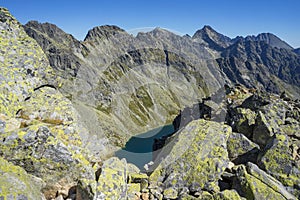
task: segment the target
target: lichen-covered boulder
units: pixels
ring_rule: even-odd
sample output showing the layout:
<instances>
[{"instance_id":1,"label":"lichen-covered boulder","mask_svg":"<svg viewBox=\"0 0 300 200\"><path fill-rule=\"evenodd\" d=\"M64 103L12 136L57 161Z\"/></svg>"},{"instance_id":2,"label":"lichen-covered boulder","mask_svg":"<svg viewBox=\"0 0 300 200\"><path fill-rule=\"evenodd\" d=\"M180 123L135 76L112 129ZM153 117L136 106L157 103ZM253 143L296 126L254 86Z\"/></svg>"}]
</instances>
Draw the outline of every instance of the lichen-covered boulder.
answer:
<instances>
[{"instance_id":1,"label":"lichen-covered boulder","mask_svg":"<svg viewBox=\"0 0 300 200\"><path fill-rule=\"evenodd\" d=\"M296 195L300 198L300 169L299 162L298 164L293 156L292 148L290 150L290 143L287 135L281 135L277 134L276 137L269 142L263 152L259 156L258 165L268 173L280 181L292 191Z\"/></svg>"},{"instance_id":2,"label":"lichen-covered boulder","mask_svg":"<svg viewBox=\"0 0 300 200\"><path fill-rule=\"evenodd\" d=\"M271 101L268 105L263 106L259 112L258 110L258 114L253 130L253 141L263 147L267 144L268 141L274 134L282 132L280 130L280 126L284 124L287 105L286 104L283 100L279 99Z\"/></svg>"},{"instance_id":3,"label":"lichen-covered boulder","mask_svg":"<svg viewBox=\"0 0 300 200\"><path fill-rule=\"evenodd\" d=\"M43 179L47 183L45 188L51 188L54 193L48 195L51 197L56 193L54 186L62 179L67 179L66 183L72 183L75 187L77 179L87 179L92 182L94 178L93 170L89 166L89 162L86 157L85 152L81 149L79 144L81 143L80 138L71 130L66 127L60 126L48 127L47 124L37 124L16 131L0 134L0 152L6 159L19 166L24 168L27 172Z\"/></svg>"},{"instance_id":4,"label":"lichen-covered boulder","mask_svg":"<svg viewBox=\"0 0 300 200\"><path fill-rule=\"evenodd\" d=\"M290 200L288 199L296 200L296 197L289 193L281 183L260 169L255 165L251 163L247 163L247 169L244 165L240 165L236 167L236 179L233 186L235 190L237 190L239 194L247 199L259 199L263 200L272 199L283 199Z\"/></svg>"},{"instance_id":5,"label":"lichen-covered boulder","mask_svg":"<svg viewBox=\"0 0 300 200\"><path fill-rule=\"evenodd\" d=\"M232 126L234 131L241 133L250 138L252 137L253 129L255 122L256 117L257 115L255 112L250 109L246 108L242 108L238 107L230 110L230 123Z\"/></svg>"},{"instance_id":6,"label":"lichen-covered boulder","mask_svg":"<svg viewBox=\"0 0 300 200\"><path fill-rule=\"evenodd\" d=\"M260 147L247 138L247 137L240 133L231 133L229 137L227 142L227 146L228 156L230 160L236 164L240 164L250 162L256 162L258 154L260 150Z\"/></svg>"},{"instance_id":7,"label":"lichen-covered boulder","mask_svg":"<svg viewBox=\"0 0 300 200\"><path fill-rule=\"evenodd\" d=\"M40 179L29 174L22 168L14 165L10 163L1 157L0 158L0 199L17 199L21 200L32 199L36 199L45 200L45 198L41 191L42 188L45 183Z\"/></svg>"},{"instance_id":8,"label":"lichen-covered boulder","mask_svg":"<svg viewBox=\"0 0 300 200\"><path fill-rule=\"evenodd\" d=\"M163 192L163 197L166 199L177 199L178 197L178 193L177 189L170 187L168 188L166 188Z\"/></svg>"},{"instance_id":9,"label":"lichen-covered boulder","mask_svg":"<svg viewBox=\"0 0 300 200\"><path fill-rule=\"evenodd\" d=\"M295 199L295 196L288 192L284 185L276 179L269 175L269 174L262 170L256 165L250 162L248 164L247 162L246 168L248 173L264 182L269 187L271 188L278 193L279 193L287 199Z\"/></svg>"},{"instance_id":10,"label":"lichen-covered boulder","mask_svg":"<svg viewBox=\"0 0 300 200\"><path fill-rule=\"evenodd\" d=\"M198 185L198 189L217 192L219 191L218 181L220 176L227 166L229 162L227 151L227 146L226 142L231 132L231 127L222 124L201 119L199 120L193 121L180 131L174 135L170 141L161 152L158 158L162 159L158 166L150 176L150 187L162 187L163 189L172 188L172 190L179 191L187 187L188 188L193 185Z\"/></svg>"},{"instance_id":11,"label":"lichen-covered boulder","mask_svg":"<svg viewBox=\"0 0 300 200\"><path fill-rule=\"evenodd\" d=\"M131 183L127 185L127 194L128 192L127 197L129 199L135 199L139 200L140 198L140 184L136 183Z\"/></svg>"},{"instance_id":12,"label":"lichen-covered boulder","mask_svg":"<svg viewBox=\"0 0 300 200\"><path fill-rule=\"evenodd\" d=\"M141 188L140 189L141 185L137 183L147 177L147 176L143 174L139 174L136 168L132 166L132 164L127 163L126 159L120 159L116 157L112 157L104 161L101 169L101 173L99 177L95 197L97 200L106 199L116 200L121 199L126 199L130 197L135 197L135 193L139 193Z\"/></svg>"}]
</instances>

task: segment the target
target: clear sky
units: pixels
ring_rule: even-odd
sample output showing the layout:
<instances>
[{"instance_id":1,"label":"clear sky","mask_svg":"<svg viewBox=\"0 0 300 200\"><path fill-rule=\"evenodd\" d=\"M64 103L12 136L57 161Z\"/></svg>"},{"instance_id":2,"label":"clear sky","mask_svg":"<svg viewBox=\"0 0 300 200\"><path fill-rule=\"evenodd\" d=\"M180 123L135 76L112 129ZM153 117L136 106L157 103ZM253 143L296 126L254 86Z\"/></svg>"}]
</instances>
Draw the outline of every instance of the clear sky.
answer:
<instances>
[{"instance_id":1,"label":"clear sky","mask_svg":"<svg viewBox=\"0 0 300 200\"><path fill-rule=\"evenodd\" d=\"M126 30L147 27L158 27L167 28L185 34L193 35L195 31L201 28L205 25L209 25L219 32L232 38L237 36L256 35L262 32L270 32L275 34L296 48L300 47L300 0L193 0L79 0L0 0L0 6L8 8L13 15L23 24L30 20L36 20L42 22L49 22L55 24L66 32L70 33L80 40L83 40L88 30L96 26L108 24L116 25Z\"/></svg>"}]
</instances>

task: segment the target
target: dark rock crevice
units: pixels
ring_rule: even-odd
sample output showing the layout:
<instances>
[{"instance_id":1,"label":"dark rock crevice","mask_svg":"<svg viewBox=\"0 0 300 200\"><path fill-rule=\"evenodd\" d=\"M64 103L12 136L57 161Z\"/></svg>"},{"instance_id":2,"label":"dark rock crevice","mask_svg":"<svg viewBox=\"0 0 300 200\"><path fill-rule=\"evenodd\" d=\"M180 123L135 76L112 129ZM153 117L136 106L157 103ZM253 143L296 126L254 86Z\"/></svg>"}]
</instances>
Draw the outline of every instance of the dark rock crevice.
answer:
<instances>
[{"instance_id":1,"label":"dark rock crevice","mask_svg":"<svg viewBox=\"0 0 300 200\"><path fill-rule=\"evenodd\" d=\"M43 84L45 85L42 85L38 87L34 88L34 91L40 90L42 88L46 87L51 88L57 90L57 88L53 85L47 84Z\"/></svg>"}]
</instances>

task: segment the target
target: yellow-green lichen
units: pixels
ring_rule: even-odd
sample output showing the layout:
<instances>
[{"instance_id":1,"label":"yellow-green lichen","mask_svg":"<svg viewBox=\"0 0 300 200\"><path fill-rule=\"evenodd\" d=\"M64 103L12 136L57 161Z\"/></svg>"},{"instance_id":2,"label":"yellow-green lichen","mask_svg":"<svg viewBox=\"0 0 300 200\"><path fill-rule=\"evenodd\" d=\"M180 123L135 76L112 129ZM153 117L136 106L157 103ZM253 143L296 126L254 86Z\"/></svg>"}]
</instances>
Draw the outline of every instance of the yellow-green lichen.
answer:
<instances>
[{"instance_id":1,"label":"yellow-green lichen","mask_svg":"<svg viewBox=\"0 0 300 200\"><path fill-rule=\"evenodd\" d=\"M41 192L41 187L43 187L43 182L40 180L26 173L26 171L20 167L14 165L8 162L1 157L0 158L0 175L1 173L0 180L0 198L2 197L4 200L12 198L15 199L22 196L27 198L30 199L41 199L43 198Z\"/></svg>"}]
</instances>

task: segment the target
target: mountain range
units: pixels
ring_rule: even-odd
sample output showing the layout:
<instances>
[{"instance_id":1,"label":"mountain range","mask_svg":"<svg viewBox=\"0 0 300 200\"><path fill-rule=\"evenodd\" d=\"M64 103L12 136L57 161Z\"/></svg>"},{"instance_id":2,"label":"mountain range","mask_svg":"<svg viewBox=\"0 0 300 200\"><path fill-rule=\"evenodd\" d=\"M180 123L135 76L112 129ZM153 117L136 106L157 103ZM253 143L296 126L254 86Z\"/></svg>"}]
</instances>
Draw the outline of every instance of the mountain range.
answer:
<instances>
[{"instance_id":1,"label":"mountain range","mask_svg":"<svg viewBox=\"0 0 300 200\"><path fill-rule=\"evenodd\" d=\"M226 84L231 85L240 84L245 86L279 94L283 92L295 98L299 97L300 69L300 60L296 50L276 36L270 33L263 33L256 36L238 37L232 39L219 33L209 26L205 26L192 36L180 36L166 30L158 28L146 33L140 32L135 37L119 27L108 25L96 27L88 31L84 41L79 41L53 24L31 21L23 26L27 34L38 42L46 54L52 67L64 82L61 90L74 104L83 115L91 116L86 123L93 134L107 137L114 143L124 144L131 136L172 122L179 110L198 102L216 92ZM104 130L95 130L96 125Z\"/></svg>"}]
</instances>

